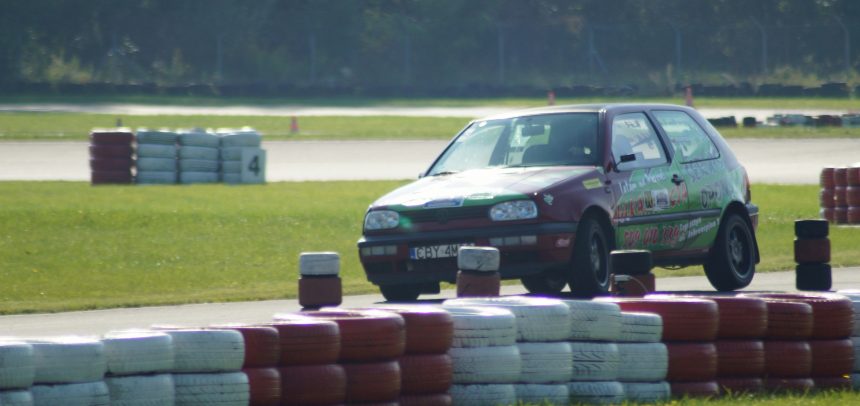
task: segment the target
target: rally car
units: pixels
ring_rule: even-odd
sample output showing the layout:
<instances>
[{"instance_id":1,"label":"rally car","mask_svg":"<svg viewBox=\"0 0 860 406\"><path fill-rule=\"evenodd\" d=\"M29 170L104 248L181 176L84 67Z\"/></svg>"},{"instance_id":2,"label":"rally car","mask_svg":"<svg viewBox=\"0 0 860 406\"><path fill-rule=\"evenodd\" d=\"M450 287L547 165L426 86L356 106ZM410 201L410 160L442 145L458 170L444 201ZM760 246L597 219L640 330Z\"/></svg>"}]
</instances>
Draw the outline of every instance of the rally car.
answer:
<instances>
[{"instance_id":1,"label":"rally car","mask_svg":"<svg viewBox=\"0 0 860 406\"><path fill-rule=\"evenodd\" d=\"M414 300L422 293L438 292L440 281L456 281L456 255L460 245L497 246L501 255L500 273L503 279L519 278L530 292L550 294L561 292L567 284L575 295L590 296L608 291L610 280L609 253L617 249L644 249L652 252L655 265L667 267L702 264L710 283L721 292L746 287L752 280L759 257L755 236L759 208L752 203L748 175L717 130L694 109L673 105L651 104L603 104L547 107L517 111L472 121L453 139L418 180L394 190L371 204L364 218L363 235L358 242L359 256L369 281L379 286L386 300Z\"/></svg>"}]
</instances>

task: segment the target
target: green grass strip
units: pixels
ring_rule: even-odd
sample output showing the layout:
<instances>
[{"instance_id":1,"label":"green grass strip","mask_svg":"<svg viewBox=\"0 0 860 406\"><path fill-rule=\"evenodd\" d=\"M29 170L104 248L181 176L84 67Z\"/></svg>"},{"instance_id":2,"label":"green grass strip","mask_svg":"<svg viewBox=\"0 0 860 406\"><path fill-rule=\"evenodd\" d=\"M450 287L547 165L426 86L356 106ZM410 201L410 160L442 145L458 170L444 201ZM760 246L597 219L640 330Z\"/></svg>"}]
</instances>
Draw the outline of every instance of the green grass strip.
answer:
<instances>
[{"instance_id":1,"label":"green grass strip","mask_svg":"<svg viewBox=\"0 0 860 406\"><path fill-rule=\"evenodd\" d=\"M196 302L252 300L296 297L298 254L305 251L340 251L342 258L342 278L346 295L378 291L366 281L357 256L356 241L360 237L363 215L370 202L404 182L392 181L359 182L292 182L253 186L198 185L192 186L93 186L78 182L0 182L0 314ZM758 235L762 256L759 271L793 270L792 244L794 219L817 217L818 187L754 185L753 200L762 207ZM833 266L860 265L860 228L832 227ZM659 271L658 276L700 274L702 269L695 267L677 271Z\"/></svg>"}]
</instances>

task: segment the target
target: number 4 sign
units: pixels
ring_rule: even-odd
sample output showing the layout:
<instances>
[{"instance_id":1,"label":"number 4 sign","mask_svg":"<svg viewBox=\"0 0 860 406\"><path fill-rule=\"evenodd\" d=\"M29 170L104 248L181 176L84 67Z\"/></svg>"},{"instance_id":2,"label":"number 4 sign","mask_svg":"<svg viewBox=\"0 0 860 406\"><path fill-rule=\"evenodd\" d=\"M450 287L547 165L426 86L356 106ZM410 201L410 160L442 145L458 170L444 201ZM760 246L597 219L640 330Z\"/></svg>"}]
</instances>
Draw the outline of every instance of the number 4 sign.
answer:
<instances>
[{"instance_id":1,"label":"number 4 sign","mask_svg":"<svg viewBox=\"0 0 860 406\"><path fill-rule=\"evenodd\" d=\"M241 183L265 183L266 151L258 148L245 148L242 150Z\"/></svg>"}]
</instances>

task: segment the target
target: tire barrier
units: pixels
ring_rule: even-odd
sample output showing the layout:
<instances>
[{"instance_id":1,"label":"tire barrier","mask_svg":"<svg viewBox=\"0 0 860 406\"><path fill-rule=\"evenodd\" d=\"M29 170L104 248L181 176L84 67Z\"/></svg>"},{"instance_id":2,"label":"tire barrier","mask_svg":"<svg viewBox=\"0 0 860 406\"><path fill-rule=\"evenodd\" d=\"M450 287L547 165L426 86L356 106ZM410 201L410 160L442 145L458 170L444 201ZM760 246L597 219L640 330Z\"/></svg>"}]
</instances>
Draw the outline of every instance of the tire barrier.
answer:
<instances>
[{"instance_id":1,"label":"tire barrier","mask_svg":"<svg viewBox=\"0 0 860 406\"><path fill-rule=\"evenodd\" d=\"M25 389L30 387L34 383L35 377L35 361L33 348L30 344L23 342L0 342L0 391L15 389Z\"/></svg>"},{"instance_id":2,"label":"tire barrier","mask_svg":"<svg viewBox=\"0 0 860 406\"><path fill-rule=\"evenodd\" d=\"M464 385L456 384L450 388L450 394L454 404L458 406L485 406L512 405L517 403L515 384L468 384Z\"/></svg>"},{"instance_id":3,"label":"tire barrier","mask_svg":"<svg viewBox=\"0 0 860 406\"><path fill-rule=\"evenodd\" d=\"M752 377L750 378L718 378L717 382L722 395L732 395L755 394L764 391L764 380L759 377Z\"/></svg>"},{"instance_id":4,"label":"tire barrier","mask_svg":"<svg viewBox=\"0 0 860 406\"><path fill-rule=\"evenodd\" d=\"M810 339L840 339L849 338L853 330L854 308L852 301L846 297L841 295L825 293L806 294L776 293L751 294L751 296L777 299L805 303L812 307L813 317L813 327Z\"/></svg>"},{"instance_id":5,"label":"tire barrier","mask_svg":"<svg viewBox=\"0 0 860 406\"><path fill-rule=\"evenodd\" d=\"M90 154L91 184L95 185L102 184L132 184L132 169L134 165L132 142L134 137L130 130L125 128L115 129L94 129L90 134Z\"/></svg>"},{"instance_id":6,"label":"tire barrier","mask_svg":"<svg viewBox=\"0 0 860 406\"><path fill-rule=\"evenodd\" d=\"M281 377L281 404L287 406L320 405L339 405L345 401L347 383L345 371L342 366L335 364L327 365L305 365L283 366L278 369Z\"/></svg>"},{"instance_id":7,"label":"tire barrier","mask_svg":"<svg viewBox=\"0 0 860 406\"><path fill-rule=\"evenodd\" d=\"M189 373L193 374L231 372L239 371L243 365L245 349L243 335L239 332L234 330L194 329L164 330L164 332L172 337L174 352L174 365L173 372L178 374Z\"/></svg>"},{"instance_id":8,"label":"tire barrier","mask_svg":"<svg viewBox=\"0 0 860 406\"><path fill-rule=\"evenodd\" d=\"M620 361L620 354L618 345L614 343L580 342L571 342L570 347L572 352L573 364L573 374L572 378L567 380L578 381L614 381L618 380Z\"/></svg>"},{"instance_id":9,"label":"tire barrier","mask_svg":"<svg viewBox=\"0 0 860 406\"><path fill-rule=\"evenodd\" d=\"M662 382L622 382L625 396L628 401L640 403L654 403L667 400L671 395L671 390L670 385L664 381Z\"/></svg>"},{"instance_id":10,"label":"tire barrier","mask_svg":"<svg viewBox=\"0 0 860 406\"><path fill-rule=\"evenodd\" d=\"M672 397L708 398L717 397L720 393L720 389L718 383L715 381L705 381L701 382L670 382L670 384Z\"/></svg>"},{"instance_id":11,"label":"tire barrier","mask_svg":"<svg viewBox=\"0 0 860 406\"><path fill-rule=\"evenodd\" d=\"M855 163L849 166L823 168L820 175L821 191L821 208L820 213L822 218L831 223L842 224L860 224L860 165Z\"/></svg>"},{"instance_id":12,"label":"tire barrier","mask_svg":"<svg viewBox=\"0 0 860 406\"><path fill-rule=\"evenodd\" d=\"M249 401L251 406L277 406L281 404L281 395L282 393L280 372L275 368L246 368L241 371L247 376L249 387Z\"/></svg>"},{"instance_id":13,"label":"tire barrier","mask_svg":"<svg viewBox=\"0 0 860 406\"><path fill-rule=\"evenodd\" d=\"M798 378L805 379L811 377L812 363L812 354L810 344L806 341L774 341L768 340L764 342L765 356L765 375L769 378Z\"/></svg>"},{"instance_id":14,"label":"tire barrier","mask_svg":"<svg viewBox=\"0 0 860 406\"><path fill-rule=\"evenodd\" d=\"M453 363L450 355L444 354L437 354L405 355L398 359L401 375L401 395L427 395L447 393L452 383L453 375Z\"/></svg>"},{"instance_id":15,"label":"tire barrier","mask_svg":"<svg viewBox=\"0 0 860 406\"><path fill-rule=\"evenodd\" d=\"M812 378L825 378L850 375L854 368L854 346L852 340L848 339L843 339L839 340L809 340L812 358L811 373Z\"/></svg>"},{"instance_id":16,"label":"tire barrier","mask_svg":"<svg viewBox=\"0 0 860 406\"><path fill-rule=\"evenodd\" d=\"M377 362L395 359L404 354L405 346L405 322L403 318L395 313L377 310L348 310L332 308L313 312L305 312L302 316L334 321L339 327L341 342L340 354L338 359L341 363L364 362Z\"/></svg>"},{"instance_id":17,"label":"tire barrier","mask_svg":"<svg viewBox=\"0 0 860 406\"><path fill-rule=\"evenodd\" d=\"M567 339L571 333L570 309L564 302L554 299L518 296L491 298L466 298L446 300L443 304L443 308L450 306L485 306L502 308L511 311L516 317L517 341L536 342L562 341Z\"/></svg>"},{"instance_id":18,"label":"tire barrier","mask_svg":"<svg viewBox=\"0 0 860 406\"><path fill-rule=\"evenodd\" d=\"M522 368L522 363L518 346L512 345L510 346L474 347L451 348L449 352L453 365L453 384L474 384L514 383L519 381ZM456 395L453 400L457 403Z\"/></svg>"},{"instance_id":19,"label":"tire barrier","mask_svg":"<svg viewBox=\"0 0 860 406\"><path fill-rule=\"evenodd\" d=\"M320 252L316 253L301 253L299 257L299 304L305 309L318 309L324 306L339 306L342 302L342 282L339 276L340 268L340 256L335 252Z\"/></svg>"},{"instance_id":20,"label":"tire barrier","mask_svg":"<svg viewBox=\"0 0 860 406\"><path fill-rule=\"evenodd\" d=\"M340 355L341 342L340 331L338 324L328 320L315 319L293 314L279 314L274 317L276 321L268 325L278 330L280 349L280 366L307 365L327 365L336 363Z\"/></svg>"},{"instance_id":21,"label":"tire barrier","mask_svg":"<svg viewBox=\"0 0 860 406\"><path fill-rule=\"evenodd\" d=\"M717 304L718 312L718 327L716 339L759 339L764 337L768 324L768 315L767 304L760 298L736 296L715 296L701 296L697 298L705 298ZM652 295L648 298L671 297L684 297L694 298L698 296L684 296Z\"/></svg>"},{"instance_id":22,"label":"tire barrier","mask_svg":"<svg viewBox=\"0 0 860 406\"><path fill-rule=\"evenodd\" d=\"M625 401L624 388L619 382L570 382L567 385L571 403L578 404L617 404Z\"/></svg>"},{"instance_id":23,"label":"tire barrier","mask_svg":"<svg viewBox=\"0 0 860 406\"><path fill-rule=\"evenodd\" d=\"M137 170L136 183L141 184L174 184L178 182L176 134L165 130L153 131L140 127L136 132L137 148Z\"/></svg>"},{"instance_id":24,"label":"tire barrier","mask_svg":"<svg viewBox=\"0 0 860 406\"><path fill-rule=\"evenodd\" d=\"M253 326L237 324L217 324L210 327L221 330L233 330L239 332L242 336L244 343L244 360L242 366L243 369L254 368L266 368L275 367L279 364L280 356L280 337L277 329L270 326Z\"/></svg>"},{"instance_id":25,"label":"tire barrier","mask_svg":"<svg viewBox=\"0 0 860 406\"><path fill-rule=\"evenodd\" d=\"M769 340L806 340L811 336L813 329L813 313L812 306L805 303L794 302L778 299L764 298L768 312L768 322L765 334L765 338Z\"/></svg>"},{"instance_id":26,"label":"tire barrier","mask_svg":"<svg viewBox=\"0 0 860 406\"><path fill-rule=\"evenodd\" d=\"M219 152L220 140L216 135L199 129L178 130L178 142L179 146L178 153L179 182L183 184L202 183L216 183L219 178Z\"/></svg>"},{"instance_id":27,"label":"tire barrier","mask_svg":"<svg viewBox=\"0 0 860 406\"><path fill-rule=\"evenodd\" d=\"M841 391L846 390L851 390L853 386L852 383L852 378L848 375L843 376L839 376L825 377L813 378L815 389L824 391L825 390L837 390Z\"/></svg>"},{"instance_id":28,"label":"tire barrier","mask_svg":"<svg viewBox=\"0 0 860 406\"><path fill-rule=\"evenodd\" d=\"M184 374L174 374L176 406L204 406L208 405L241 406L248 405L250 401L250 394L249 383L247 375L241 372L232 372L230 373Z\"/></svg>"},{"instance_id":29,"label":"tire barrier","mask_svg":"<svg viewBox=\"0 0 860 406\"><path fill-rule=\"evenodd\" d=\"M668 370L666 380L673 384L677 382L700 382L711 381L715 379L717 375L717 364L718 360L716 346L712 343L667 342L666 345L668 353Z\"/></svg>"},{"instance_id":30,"label":"tire barrier","mask_svg":"<svg viewBox=\"0 0 860 406\"><path fill-rule=\"evenodd\" d=\"M805 393L815 389L815 382L810 378L766 378L764 382L765 390L775 392L790 392Z\"/></svg>"},{"instance_id":31,"label":"tire barrier","mask_svg":"<svg viewBox=\"0 0 860 406\"><path fill-rule=\"evenodd\" d=\"M260 151L262 138L260 134L251 128L246 127L238 130L226 129L220 129L217 131L220 141L220 167L221 176L225 183L234 184L242 183L242 155L248 153L245 151ZM261 169L258 164L257 168Z\"/></svg>"},{"instance_id":32,"label":"tire barrier","mask_svg":"<svg viewBox=\"0 0 860 406\"><path fill-rule=\"evenodd\" d=\"M110 406L111 404L107 385L101 380L94 382L73 383L49 385L35 385L31 389L33 404L37 406L46 405L83 406Z\"/></svg>"},{"instance_id":33,"label":"tire barrier","mask_svg":"<svg viewBox=\"0 0 860 406\"><path fill-rule=\"evenodd\" d=\"M655 343L661 341L663 326L662 319L659 315L651 313L631 312L621 312L621 329L617 341L622 342L651 342Z\"/></svg>"},{"instance_id":34,"label":"tire barrier","mask_svg":"<svg viewBox=\"0 0 860 406\"><path fill-rule=\"evenodd\" d=\"M521 362L519 382L535 384L548 384L565 383L574 379L574 368L577 368L577 377L584 377L588 372L595 378L599 376L611 375L613 380L617 374L617 347L611 357L607 355L608 349L602 354L594 354L603 348L587 348L579 346L575 355L573 345L566 342L554 342L544 343L526 342L517 344ZM614 346L614 344L595 344L599 346ZM575 360L577 356L585 362L579 363ZM605 364L597 365L601 360L605 360Z\"/></svg>"},{"instance_id":35,"label":"tire barrier","mask_svg":"<svg viewBox=\"0 0 860 406\"><path fill-rule=\"evenodd\" d=\"M758 378L764 375L765 369L765 354L764 343L759 340L717 340L715 343L717 354L717 377L721 380L727 380L739 378Z\"/></svg>"},{"instance_id":36,"label":"tire barrier","mask_svg":"<svg viewBox=\"0 0 860 406\"><path fill-rule=\"evenodd\" d=\"M483 307L455 306L449 305L442 308L452 316L454 329L452 347L463 348L500 346L512 346L516 344L517 332L516 317L510 310L490 307Z\"/></svg>"},{"instance_id":37,"label":"tire barrier","mask_svg":"<svg viewBox=\"0 0 860 406\"><path fill-rule=\"evenodd\" d=\"M403 395L398 400L399 406L451 406L453 402L450 394L446 393L441 394L427 395Z\"/></svg>"},{"instance_id":38,"label":"tire barrier","mask_svg":"<svg viewBox=\"0 0 860 406\"><path fill-rule=\"evenodd\" d=\"M395 401L399 397L401 386L401 375L399 366L396 361L387 361L385 362L359 363L348 363L342 364L346 378L346 399L347 404L374 402L388 402Z\"/></svg>"},{"instance_id":39,"label":"tire barrier","mask_svg":"<svg viewBox=\"0 0 860 406\"><path fill-rule=\"evenodd\" d=\"M646 312L660 315L663 322L663 341L713 341L716 337L718 326L718 308L715 302L708 300L673 297L660 297L650 298L646 297L642 299L614 298L600 298L596 300L617 303L624 312Z\"/></svg>"},{"instance_id":40,"label":"tire barrier","mask_svg":"<svg viewBox=\"0 0 860 406\"><path fill-rule=\"evenodd\" d=\"M428 354L446 354L453 344L455 325L454 317L448 312L437 307L418 305L386 305L376 307L377 309L399 314L404 320L406 328L406 335L405 354L409 355Z\"/></svg>"},{"instance_id":41,"label":"tire barrier","mask_svg":"<svg viewBox=\"0 0 860 406\"><path fill-rule=\"evenodd\" d=\"M623 321L620 308L617 304L584 300L563 300L564 304L569 307L571 331L568 340L575 341L605 341L610 342L619 341L622 335ZM657 329L663 329L661 324Z\"/></svg>"},{"instance_id":42,"label":"tire barrier","mask_svg":"<svg viewBox=\"0 0 860 406\"><path fill-rule=\"evenodd\" d=\"M174 367L173 341L170 335L159 332L121 332L110 332L103 337L104 350L106 358L107 374L113 376L118 376L163 373L171 372Z\"/></svg>"},{"instance_id":43,"label":"tire barrier","mask_svg":"<svg viewBox=\"0 0 860 406\"><path fill-rule=\"evenodd\" d=\"M501 279L498 272L500 260L499 249L492 247L460 247L458 251L458 269L456 285L458 298L465 297L497 297L500 293Z\"/></svg>"},{"instance_id":44,"label":"tire barrier","mask_svg":"<svg viewBox=\"0 0 860 406\"><path fill-rule=\"evenodd\" d=\"M662 343L618 343L617 347L619 351L619 359L618 380L627 383L651 383L665 381L667 376L669 361L668 350L666 344Z\"/></svg>"},{"instance_id":45,"label":"tire barrier","mask_svg":"<svg viewBox=\"0 0 860 406\"><path fill-rule=\"evenodd\" d=\"M155 375L133 376L105 377L105 383L107 385L111 406L134 406L147 404L158 405L169 405L175 403L175 396L173 376L169 374L159 374Z\"/></svg>"},{"instance_id":46,"label":"tire barrier","mask_svg":"<svg viewBox=\"0 0 860 406\"><path fill-rule=\"evenodd\" d=\"M53 339L33 340L29 342L33 349L35 371L34 384L64 384L101 381L106 371L106 361L103 342L95 339L79 337L62 337Z\"/></svg>"},{"instance_id":47,"label":"tire barrier","mask_svg":"<svg viewBox=\"0 0 860 406\"><path fill-rule=\"evenodd\" d=\"M565 406L570 404L570 397L567 385L563 384L515 384L514 388L517 402L523 404L529 404L552 405Z\"/></svg>"},{"instance_id":48,"label":"tire barrier","mask_svg":"<svg viewBox=\"0 0 860 406\"><path fill-rule=\"evenodd\" d=\"M828 222L824 220L797 220L795 226L794 256L796 264L796 289L803 291L830 291L832 284L832 271L829 264L831 257L831 247L829 237Z\"/></svg>"}]
</instances>

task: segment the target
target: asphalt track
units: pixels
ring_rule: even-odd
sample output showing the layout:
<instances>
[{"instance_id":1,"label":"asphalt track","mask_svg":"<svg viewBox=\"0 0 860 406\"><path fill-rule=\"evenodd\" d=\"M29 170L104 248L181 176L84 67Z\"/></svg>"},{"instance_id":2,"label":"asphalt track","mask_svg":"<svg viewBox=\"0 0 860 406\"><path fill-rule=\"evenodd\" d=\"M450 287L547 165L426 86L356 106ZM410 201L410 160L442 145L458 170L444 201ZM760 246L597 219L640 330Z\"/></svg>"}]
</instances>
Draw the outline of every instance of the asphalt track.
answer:
<instances>
[{"instance_id":1,"label":"asphalt track","mask_svg":"<svg viewBox=\"0 0 860 406\"><path fill-rule=\"evenodd\" d=\"M296 299L248 302L199 304L172 306L164 306L43 314L0 316L0 335L23 337L63 335L98 335L112 330L148 328L154 324L193 327L201 327L216 323L264 323L272 320L272 315L281 312L293 312L301 309ZM747 291L794 291L794 272L789 272L758 273ZM658 278L656 286L661 291L693 291L714 292L704 276ZM833 269L834 290L860 288L860 267ZM380 295L345 296L342 307L365 307L384 302ZM453 290L444 290L440 295L422 296L422 301L431 303L456 296ZM526 293L521 285L503 286L503 295Z\"/></svg>"},{"instance_id":2,"label":"asphalt track","mask_svg":"<svg viewBox=\"0 0 860 406\"><path fill-rule=\"evenodd\" d=\"M446 145L446 141L268 141L262 145L268 152L267 180L271 182L284 181L300 181L412 179L425 169ZM751 181L755 183L817 184L820 168L829 165L844 165L860 161L860 139L800 139L784 140L762 139L730 139L729 144L748 171ZM46 180L89 181L88 151L86 142L1 142L0 147L0 181L15 180Z\"/></svg>"}]
</instances>

